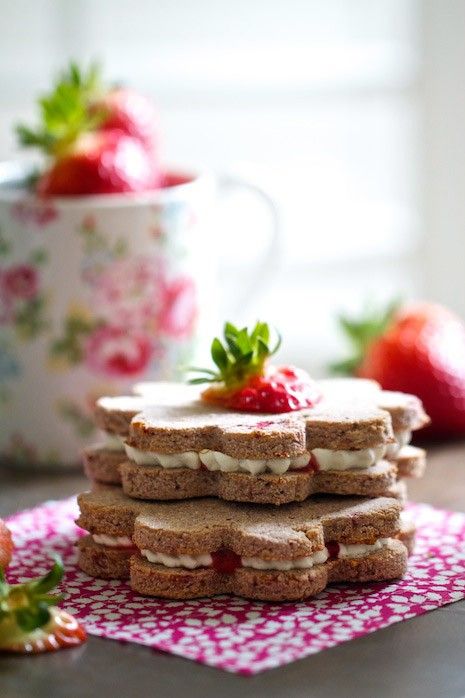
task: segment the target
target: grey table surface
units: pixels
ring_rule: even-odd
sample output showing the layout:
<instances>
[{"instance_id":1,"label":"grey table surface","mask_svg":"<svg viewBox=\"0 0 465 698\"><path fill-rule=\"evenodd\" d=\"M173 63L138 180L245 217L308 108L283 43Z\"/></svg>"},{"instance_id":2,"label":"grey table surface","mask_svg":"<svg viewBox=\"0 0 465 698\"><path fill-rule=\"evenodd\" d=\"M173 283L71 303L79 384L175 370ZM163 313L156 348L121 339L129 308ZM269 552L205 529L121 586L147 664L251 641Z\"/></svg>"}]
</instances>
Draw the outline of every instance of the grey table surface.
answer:
<instances>
[{"instance_id":1,"label":"grey table surface","mask_svg":"<svg viewBox=\"0 0 465 698\"><path fill-rule=\"evenodd\" d=\"M27 658L4 655L0 659L0 698L74 698L126 696L193 697L231 698L236 696L273 697L370 697L429 698L465 696L465 602L458 602L428 613L283 667L251 677L241 677L132 644L125 645L92 637L81 648ZM410 499L465 512L465 443L431 448L427 475L410 486ZM47 499L63 497L87 488L81 474L35 475L5 469L0 471L0 515L4 516Z\"/></svg>"}]
</instances>

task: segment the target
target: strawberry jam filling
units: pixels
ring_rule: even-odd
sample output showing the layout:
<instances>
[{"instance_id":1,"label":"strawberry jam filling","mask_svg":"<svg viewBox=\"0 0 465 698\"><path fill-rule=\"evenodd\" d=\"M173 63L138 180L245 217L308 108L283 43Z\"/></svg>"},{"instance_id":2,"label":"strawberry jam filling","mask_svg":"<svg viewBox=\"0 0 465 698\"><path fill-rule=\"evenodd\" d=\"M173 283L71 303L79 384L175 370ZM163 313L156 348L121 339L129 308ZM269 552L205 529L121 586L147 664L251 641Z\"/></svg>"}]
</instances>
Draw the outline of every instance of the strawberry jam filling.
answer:
<instances>
[{"instance_id":1,"label":"strawberry jam filling","mask_svg":"<svg viewBox=\"0 0 465 698\"><path fill-rule=\"evenodd\" d=\"M308 472L315 473L319 472L320 469L319 464L316 458L313 453L310 453L310 459L308 463L305 467L301 468L298 469L298 472Z\"/></svg>"},{"instance_id":2,"label":"strawberry jam filling","mask_svg":"<svg viewBox=\"0 0 465 698\"><path fill-rule=\"evenodd\" d=\"M212 560L212 566L217 572L225 574L231 574L238 568L242 566L241 557L228 548L223 548L211 554Z\"/></svg>"},{"instance_id":3,"label":"strawberry jam filling","mask_svg":"<svg viewBox=\"0 0 465 698\"><path fill-rule=\"evenodd\" d=\"M340 550L340 546L338 542L334 541L330 541L326 542L326 548L328 552L329 558L330 560L337 559L339 555Z\"/></svg>"},{"instance_id":4,"label":"strawberry jam filling","mask_svg":"<svg viewBox=\"0 0 465 698\"><path fill-rule=\"evenodd\" d=\"M255 375L250 377L245 384L236 389L230 389L214 386L201 393L204 400L231 409L249 412L283 413L311 407L317 404L321 397L321 393L317 385L304 370L289 366L279 367L269 366L262 375Z\"/></svg>"}]
</instances>

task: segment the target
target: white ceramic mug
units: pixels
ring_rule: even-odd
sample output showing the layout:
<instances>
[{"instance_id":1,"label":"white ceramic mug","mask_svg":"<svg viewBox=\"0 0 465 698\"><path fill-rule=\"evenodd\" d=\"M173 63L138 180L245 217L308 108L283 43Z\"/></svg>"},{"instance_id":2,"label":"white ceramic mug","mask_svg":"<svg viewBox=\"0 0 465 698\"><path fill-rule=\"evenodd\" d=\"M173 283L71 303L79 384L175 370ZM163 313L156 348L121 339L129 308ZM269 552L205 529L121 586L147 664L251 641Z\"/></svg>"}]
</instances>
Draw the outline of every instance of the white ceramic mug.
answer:
<instances>
[{"instance_id":1,"label":"white ceramic mug","mask_svg":"<svg viewBox=\"0 0 465 698\"><path fill-rule=\"evenodd\" d=\"M77 463L80 449L89 443L93 436L92 407L99 395L126 393L134 381L177 378L181 367L191 363L199 335L215 311L215 261L210 234L209 218L218 192L237 186L251 187L271 208L274 215L269 244L252 279L254 284L262 283L277 262L278 226L274 204L262 190L237 179L167 174L165 188L141 195L109 195L40 201L23 187L28 175L27 165L3 162L0 167L0 457L4 462L32 466L63 466Z\"/></svg>"}]
</instances>

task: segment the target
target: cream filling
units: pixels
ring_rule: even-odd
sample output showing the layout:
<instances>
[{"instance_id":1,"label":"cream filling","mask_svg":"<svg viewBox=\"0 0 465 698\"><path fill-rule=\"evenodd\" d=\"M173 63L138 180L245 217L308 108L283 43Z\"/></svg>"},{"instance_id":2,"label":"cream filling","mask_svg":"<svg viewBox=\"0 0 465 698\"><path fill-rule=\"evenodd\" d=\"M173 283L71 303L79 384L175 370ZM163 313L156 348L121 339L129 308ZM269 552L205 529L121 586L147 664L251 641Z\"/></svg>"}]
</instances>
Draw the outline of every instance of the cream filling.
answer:
<instances>
[{"instance_id":1,"label":"cream filling","mask_svg":"<svg viewBox=\"0 0 465 698\"><path fill-rule=\"evenodd\" d=\"M133 547L133 542L131 538L127 536L112 536L104 534L93 534L93 540L97 543L101 545L112 547Z\"/></svg>"},{"instance_id":2,"label":"cream filling","mask_svg":"<svg viewBox=\"0 0 465 698\"><path fill-rule=\"evenodd\" d=\"M124 452L124 442L126 437L113 434L109 432L104 432L104 439L102 443L101 442L101 447L112 451L119 451Z\"/></svg>"},{"instance_id":3,"label":"cream filling","mask_svg":"<svg viewBox=\"0 0 465 698\"><path fill-rule=\"evenodd\" d=\"M241 563L243 567L261 570L274 570L287 571L297 569L308 569L316 565L322 564L328 560L330 554L326 547L308 556L302 557L291 560L266 560L255 557L249 558L241 556ZM211 554L170 556L163 553L142 549L141 553L149 562L166 566L171 568L180 567L190 569L195 569L199 567L210 567L213 563ZM377 539L374 544L339 544L337 559L356 558L367 556L385 547L389 546L394 539L390 538Z\"/></svg>"},{"instance_id":4,"label":"cream filling","mask_svg":"<svg viewBox=\"0 0 465 698\"><path fill-rule=\"evenodd\" d=\"M316 448L311 451L318 463L320 470L336 470L365 469L374 465L382 459L385 454L386 448L385 444L376 447L357 450L333 450Z\"/></svg>"},{"instance_id":5,"label":"cream filling","mask_svg":"<svg viewBox=\"0 0 465 698\"><path fill-rule=\"evenodd\" d=\"M412 436L412 432L409 430L401 430L394 433L395 442L387 445L386 450L386 458L391 459L395 458L398 454L401 449L406 445L410 443Z\"/></svg>"},{"instance_id":6,"label":"cream filling","mask_svg":"<svg viewBox=\"0 0 465 698\"><path fill-rule=\"evenodd\" d=\"M141 450L125 444L126 455L138 465L160 466L164 468L173 468L186 467L192 469L198 469L203 465L210 471L233 472L243 471L254 475L259 473L270 472L278 475L283 474L289 470L298 470L307 466L310 460L310 452L305 452L298 456L286 458L266 459L238 459L220 452L205 449L199 452L190 451L173 454L164 454ZM334 470L365 469L377 463L385 455L385 445L359 450L339 450L315 449L311 452L317 461L321 470Z\"/></svg>"},{"instance_id":7,"label":"cream filling","mask_svg":"<svg viewBox=\"0 0 465 698\"><path fill-rule=\"evenodd\" d=\"M166 566L171 568L182 567L189 569L194 569L200 567L207 567L212 566L212 556L209 554L204 554L196 556L184 555L176 556L170 556L160 552L156 553L142 548L141 553L149 562Z\"/></svg>"},{"instance_id":8,"label":"cream filling","mask_svg":"<svg viewBox=\"0 0 465 698\"><path fill-rule=\"evenodd\" d=\"M376 540L374 544L345 544L339 543L338 559L353 558L357 558L364 557L385 547L388 547L394 539L390 538L382 538L377 540Z\"/></svg>"},{"instance_id":9,"label":"cream filling","mask_svg":"<svg viewBox=\"0 0 465 698\"><path fill-rule=\"evenodd\" d=\"M314 553L313 555L297 558L293 560L266 560L254 557L250 558L241 557L241 562L243 566L259 570L275 570L286 571L294 569L308 569L318 564L322 564L327 561L329 554L327 548L323 548L323 549Z\"/></svg>"}]
</instances>

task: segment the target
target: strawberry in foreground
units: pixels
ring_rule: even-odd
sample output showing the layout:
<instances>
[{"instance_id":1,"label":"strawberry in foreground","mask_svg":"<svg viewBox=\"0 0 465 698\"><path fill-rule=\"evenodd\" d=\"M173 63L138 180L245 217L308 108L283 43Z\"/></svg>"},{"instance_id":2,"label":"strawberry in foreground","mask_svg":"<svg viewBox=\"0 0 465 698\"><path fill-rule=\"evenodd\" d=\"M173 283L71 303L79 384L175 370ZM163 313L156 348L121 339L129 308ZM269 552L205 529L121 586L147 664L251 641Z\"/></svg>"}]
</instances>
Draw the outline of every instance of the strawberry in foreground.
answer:
<instances>
[{"instance_id":1,"label":"strawberry in foreground","mask_svg":"<svg viewBox=\"0 0 465 698\"><path fill-rule=\"evenodd\" d=\"M51 570L44 577L19 584L9 584L5 581L3 569L10 563L13 546L11 535L4 522L0 520L0 651L31 654L80 645L86 638L86 632L70 614L55 605L61 600L61 595L52 595L48 594L63 578L63 566L57 559Z\"/></svg>"},{"instance_id":2,"label":"strawberry in foreground","mask_svg":"<svg viewBox=\"0 0 465 698\"><path fill-rule=\"evenodd\" d=\"M355 351L355 355L346 361L334 365L333 369L340 373L351 373L360 377L374 379L386 390L396 390L416 394L421 400L432 421L427 433L438 435L465 435L465 325L457 316L442 306L425 302L402 308L392 305L383 313L373 313L359 322L341 316L341 324Z\"/></svg>"},{"instance_id":3,"label":"strawberry in foreground","mask_svg":"<svg viewBox=\"0 0 465 698\"><path fill-rule=\"evenodd\" d=\"M11 532L7 527L4 521L0 519L0 569L6 569L10 563L12 558L14 547Z\"/></svg>"},{"instance_id":4,"label":"strawberry in foreground","mask_svg":"<svg viewBox=\"0 0 465 698\"><path fill-rule=\"evenodd\" d=\"M72 63L70 68L57 82L50 94L40 100L41 121L38 128L32 129L24 125L19 125L16 130L22 146L39 148L47 155L48 162L45 172L38 178L37 191L43 197L140 192L159 188L161 184L161 171L156 157L154 112L145 98L131 91L104 89L100 81L98 72L94 66L85 74Z\"/></svg>"},{"instance_id":5,"label":"strawberry in foreground","mask_svg":"<svg viewBox=\"0 0 465 698\"><path fill-rule=\"evenodd\" d=\"M282 413L314 406L322 396L316 384L305 371L291 366L273 366L268 363L269 358L277 352L281 342L279 337L274 347L270 348L270 330L266 323L258 322L250 333L247 328L238 329L228 321L224 327L224 345L217 337L212 341L211 356L218 370L202 369L191 369L205 375L191 380L192 384L212 383L213 385L202 393L202 399L210 403L236 410L249 412Z\"/></svg>"}]
</instances>

